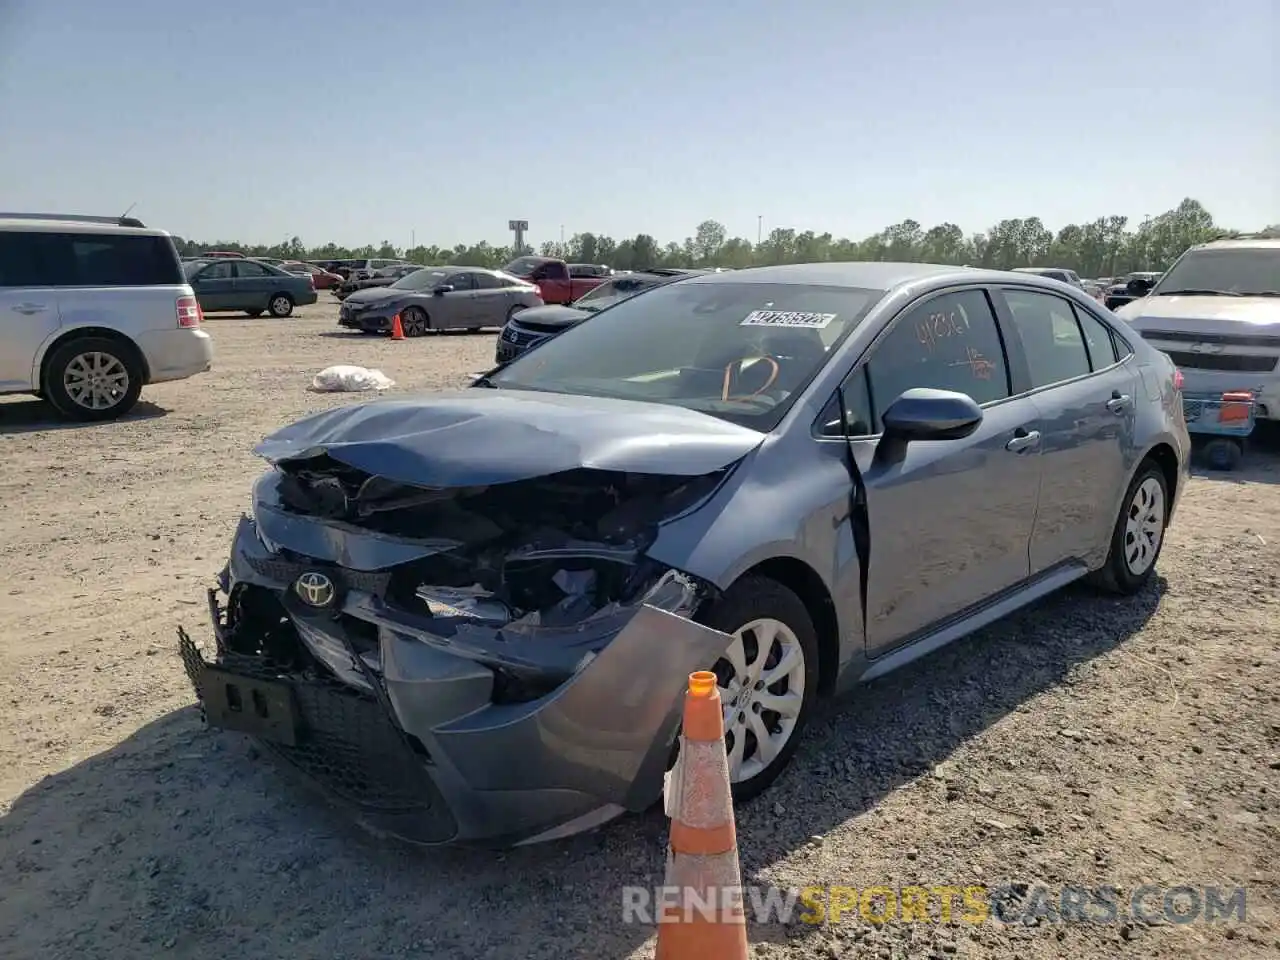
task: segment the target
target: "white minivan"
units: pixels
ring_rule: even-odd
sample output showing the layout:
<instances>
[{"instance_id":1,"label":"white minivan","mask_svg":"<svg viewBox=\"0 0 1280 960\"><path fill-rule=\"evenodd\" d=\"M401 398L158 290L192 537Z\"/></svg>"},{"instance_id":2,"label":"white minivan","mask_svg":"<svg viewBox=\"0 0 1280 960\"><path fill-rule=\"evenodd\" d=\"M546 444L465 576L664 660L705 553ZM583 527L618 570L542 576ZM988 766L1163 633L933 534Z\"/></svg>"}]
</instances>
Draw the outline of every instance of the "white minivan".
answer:
<instances>
[{"instance_id":1,"label":"white minivan","mask_svg":"<svg viewBox=\"0 0 1280 960\"><path fill-rule=\"evenodd\" d=\"M42 214L0 213L0 393L36 393L65 416L77 420L111 420L124 414L136 404L143 385L187 378L212 368L212 340L201 327L202 314L169 233L148 228L136 219Z\"/></svg>"}]
</instances>

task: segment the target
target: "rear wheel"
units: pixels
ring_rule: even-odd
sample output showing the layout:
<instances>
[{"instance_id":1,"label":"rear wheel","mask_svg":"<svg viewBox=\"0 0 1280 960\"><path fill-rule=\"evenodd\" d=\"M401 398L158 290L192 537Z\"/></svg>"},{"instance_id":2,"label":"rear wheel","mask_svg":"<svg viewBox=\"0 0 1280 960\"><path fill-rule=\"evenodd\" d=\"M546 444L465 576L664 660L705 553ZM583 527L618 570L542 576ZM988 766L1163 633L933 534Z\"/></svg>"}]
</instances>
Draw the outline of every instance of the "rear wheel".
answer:
<instances>
[{"instance_id":1,"label":"rear wheel","mask_svg":"<svg viewBox=\"0 0 1280 960\"><path fill-rule=\"evenodd\" d=\"M1240 441L1233 438L1218 437L1205 444L1202 452L1206 462L1212 469L1226 471L1235 470L1240 464L1243 458L1243 447Z\"/></svg>"},{"instance_id":2,"label":"rear wheel","mask_svg":"<svg viewBox=\"0 0 1280 960\"><path fill-rule=\"evenodd\" d=\"M401 312L402 329L406 337L416 337L425 335L430 329L429 317L421 307L411 306Z\"/></svg>"},{"instance_id":3,"label":"rear wheel","mask_svg":"<svg viewBox=\"0 0 1280 960\"><path fill-rule=\"evenodd\" d=\"M1151 460L1145 460L1140 466L1126 492L1113 532L1106 564L1093 577L1098 585L1113 592L1129 595L1139 592L1152 577L1162 546L1168 519L1168 489L1163 470Z\"/></svg>"},{"instance_id":4,"label":"rear wheel","mask_svg":"<svg viewBox=\"0 0 1280 960\"><path fill-rule=\"evenodd\" d=\"M294 302L291 296L286 293L277 293L272 295L269 301L268 308L272 316L278 318L287 318L292 314L294 307Z\"/></svg>"},{"instance_id":5,"label":"rear wheel","mask_svg":"<svg viewBox=\"0 0 1280 960\"><path fill-rule=\"evenodd\" d=\"M734 636L733 643L711 669L716 673L724 712L725 740L734 799L747 800L766 790L791 761L816 698L818 678L817 635L803 602L788 588L769 578L750 576L733 585L708 613L706 624Z\"/></svg>"},{"instance_id":6,"label":"rear wheel","mask_svg":"<svg viewBox=\"0 0 1280 960\"><path fill-rule=\"evenodd\" d=\"M81 421L100 421L114 419L128 412L137 403L142 387L143 373L135 349L125 342L107 338L89 337L68 342L57 348L46 365L42 392L53 406L64 416Z\"/></svg>"}]
</instances>

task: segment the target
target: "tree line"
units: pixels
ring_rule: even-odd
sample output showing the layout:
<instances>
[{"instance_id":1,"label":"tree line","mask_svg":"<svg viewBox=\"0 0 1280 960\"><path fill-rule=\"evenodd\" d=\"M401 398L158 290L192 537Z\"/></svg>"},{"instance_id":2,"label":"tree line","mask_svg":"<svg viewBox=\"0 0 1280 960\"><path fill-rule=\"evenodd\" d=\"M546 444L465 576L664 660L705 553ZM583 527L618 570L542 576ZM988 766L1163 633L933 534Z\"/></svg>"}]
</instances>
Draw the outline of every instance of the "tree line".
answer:
<instances>
[{"instance_id":1,"label":"tree line","mask_svg":"<svg viewBox=\"0 0 1280 960\"><path fill-rule=\"evenodd\" d=\"M819 261L916 261L1006 269L1022 266L1049 266L1073 269L1082 277L1115 276L1138 270L1163 270L1190 245L1237 233L1219 226L1201 203L1188 197L1176 207L1132 226L1126 216L1110 216L1052 231L1037 217L1002 220L984 232L966 234L957 224L945 223L927 228L913 219L904 220L860 241L779 227L755 244L742 237L730 237L723 223L704 220L683 243L669 242L664 246L645 232L622 240L590 232L577 233L566 242L546 241L536 252L574 262L606 264L617 269L644 269L654 267L745 267ZM296 236L276 245L250 245L224 241L206 243L174 238L183 257L213 249L238 251L248 255L310 260L347 259L366 257L393 258L428 265L502 266L518 254L510 247L482 242L448 248L424 244L405 249L385 240L379 245L350 248L331 243L309 248ZM1279 224L1265 228L1264 235L1280 236Z\"/></svg>"}]
</instances>

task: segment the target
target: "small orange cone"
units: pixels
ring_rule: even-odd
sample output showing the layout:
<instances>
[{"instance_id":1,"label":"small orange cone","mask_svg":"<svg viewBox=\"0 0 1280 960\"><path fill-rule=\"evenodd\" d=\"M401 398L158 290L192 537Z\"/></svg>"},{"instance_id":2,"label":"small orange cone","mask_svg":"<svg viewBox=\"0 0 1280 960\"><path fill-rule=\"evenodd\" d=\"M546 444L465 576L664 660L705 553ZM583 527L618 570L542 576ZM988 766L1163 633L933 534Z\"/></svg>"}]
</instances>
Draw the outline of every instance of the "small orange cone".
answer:
<instances>
[{"instance_id":1,"label":"small orange cone","mask_svg":"<svg viewBox=\"0 0 1280 960\"><path fill-rule=\"evenodd\" d=\"M393 316L391 336L391 340L402 340L406 339L404 333L400 314L398 312Z\"/></svg>"},{"instance_id":2,"label":"small orange cone","mask_svg":"<svg viewBox=\"0 0 1280 960\"><path fill-rule=\"evenodd\" d=\"M748 960L748 953L742 885L723 726L722 706L715 673L700 671L690 675L683 708L683 728L678 758L664 789L667 812L672 821L665 884L667 890L659 909L656 960Z\"/></svg>"}]
</instances>

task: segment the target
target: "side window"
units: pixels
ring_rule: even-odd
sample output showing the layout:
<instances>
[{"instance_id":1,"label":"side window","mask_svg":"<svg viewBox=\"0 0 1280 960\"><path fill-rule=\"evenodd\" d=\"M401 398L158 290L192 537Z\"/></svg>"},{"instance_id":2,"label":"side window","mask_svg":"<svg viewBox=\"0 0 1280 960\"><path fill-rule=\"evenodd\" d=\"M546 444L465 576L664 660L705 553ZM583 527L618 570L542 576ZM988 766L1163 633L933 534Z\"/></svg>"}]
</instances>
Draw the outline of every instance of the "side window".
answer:
<instances>
[{"instance_id":1,"label":"side window","mask_svg":"<svg viewBox=\"0 0 1280 960\"><path fill-rule=\"evenodd\" d=\"M233 278L233 264L227 260L212 264L202 271L197 274L197 279L204 280L224 280Z\"/></svg>"},{"instance_id":2,"label":"side window","mask_svg":"<svg viewBox=\"0 0 1280 960\"><path fill-rule=\"evenodd\" d=\"M867 366L875 433L882 429L880 414L902 393L911 388L932 388L962 392L982 404L1009 397L1010 389L1006 359L1000 333L985 293L979 289L940 295L913 308L897 318L887 335L874 347Z\"/></svg>"},{"instance_id":3,"label":"side window","mask_svg":"<svg viewBox=\"0 0 1280 960\"><path fill-rule=\"evenodd\" d=\"M1132 350L1119 334L1112 331L1112 340L1117 361L1122 361L1132 354Z\"/></svg>"},{"instance_id":4,"label":"side window","mask_svg":"<svg viewBox=\"0 0 1280 960\"><path fill-rule=\"evenodd\" d=\"M74 282L71 278L64 244L59 244L57 235L41 232L26 234L14 232L0 232L0 288L49 287Z\"/></svg>"},{"instance_id":5,"label":"side window","mask_svg":"<svg viewBox=\"0 0 1280 960\"><path fill-rule=\"evenodd\" d=\"M475 289L475 283L474 274L468 273L459 273L448 277L445 282L453 286L456 291L469 291Z\"/></svg>"},{"instance_id":6,"label":"side window","mask_svg":"<svg viewBox=\"0 0 1280 960\"><path fill-rule=\"evenodd\" d=\"M543 279L550 280L570 280L570 273L568 267L564 263L553 262L544 265L543 272Z\"/></svg>"},{"instance_id":7,"label":"side window","mask_svg":"<svg viewBox=\"0 0 1280 960\"><path fill-rule=\"evenodd\" d=\"M237 277L244 278L260 278L272 275L269 271L260 264L245 261L241 261L235 264L236 273Z\"/></svg>"},{"instance_id":8,"label":"side window","mask_svg":"<svg viewBox=\"0 0 1280 960\"><path fill-rule=\"evenodd\" d=\"M500 278L492 274L486 273L479 273L474 275L476 282L476 286L480 289L484 290L491 289L503 289L506 285Z\"/></svg>"},{"instance_id":9,"label":"side window","mask_svg":"<svg viewBox=\"0 0 1280 960\"><path fill-rule=\"evenodd\" d=\"M1096 371L1112 365L1119 359L1110 329L1086 310L1075 306L1075 312L1083 333L1092 369Z\"/></svg>"},{"instance_id":10,"label":"side window","mask_svg":"<svg viewBox=\"0 0 1280 960\"><path fill-rule=\"evenodd\" d=\"M1014 328L1026 355L1032 387L1040 387L1067 380L1090 373L1089 357L1070 302L1054 295L1023 290L1007 289L1003 293L1010 310Z\"/></svg>"},{"instance_id":11,"label":"side window","mask_svg":"<svg viewBox=\"0 0 1280 960\"><path fill-rule=\"evenodd\" d=\"M847 436L854 437L869 435L874 432L870 395L868 384L868 366L864 364L855 370L846 381L842 388L844 404L844 421L847 426ZM840 419L838 410L835 418Z\"/></svg>"}]
</instances>

